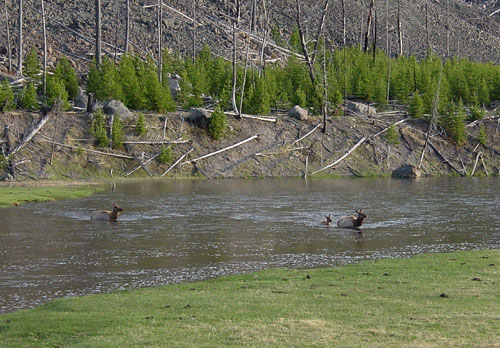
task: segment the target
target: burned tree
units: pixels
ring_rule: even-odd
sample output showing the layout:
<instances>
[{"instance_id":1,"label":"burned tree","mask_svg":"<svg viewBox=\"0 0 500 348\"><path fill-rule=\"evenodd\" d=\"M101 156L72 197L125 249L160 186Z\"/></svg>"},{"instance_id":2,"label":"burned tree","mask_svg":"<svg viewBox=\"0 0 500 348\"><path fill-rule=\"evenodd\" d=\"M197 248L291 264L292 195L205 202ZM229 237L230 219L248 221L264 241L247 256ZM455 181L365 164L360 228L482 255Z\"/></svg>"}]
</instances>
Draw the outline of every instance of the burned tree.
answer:
<instances>
[{"instance_id":1,"label":"burned tree","mask_svg":"<svg viewBox=\"0 0 500 348\"><path fill-rule=\"evenodd\" d=\"M23 0L19 0L18 3L18 52L17 73L18 75L22 75L23 63Z\"/></svg>"},{"instance_id":2,"label":"burned tree","mask_svg":"<svg viewBox=\"0 0 500 348\"><path fill-rule=\"evenodd\" d=\"M101 43L101 1L99 0L95 0L95 22L96 30L95 28L96 34L96 46L95 57L98 68L102 64L101 55L102 48Z\"/></svg>"}]
</instances>

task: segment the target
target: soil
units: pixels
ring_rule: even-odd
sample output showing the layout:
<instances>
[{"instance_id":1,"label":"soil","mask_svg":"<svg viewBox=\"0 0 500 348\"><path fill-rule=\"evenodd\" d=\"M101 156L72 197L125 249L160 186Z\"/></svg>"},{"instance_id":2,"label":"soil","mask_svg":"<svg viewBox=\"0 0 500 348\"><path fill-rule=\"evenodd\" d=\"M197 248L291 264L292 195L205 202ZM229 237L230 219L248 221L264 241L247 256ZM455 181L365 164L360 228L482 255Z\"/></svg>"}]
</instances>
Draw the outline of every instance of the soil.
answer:
<instances>
[{"instance_id":1,"label":"soil","mask_svg":"<svg viewBox=\"0 0 500 348\"><path fill-rule=\"evenodd\" d=\"M240 146L193 163L182 163L170 171L165 177L204 177L208 178L257 177L304 177L307 162L307 175L318 170L342 157L363 137L369 138L365 142L337 165L320 172L315 176L390 176L393 170L404 164L418 165L429 124L424 120L407 119L396 127L399 133L399 145L389 145L384 133L378 136L373 136L393 123L403 119L404 115L398 112L382 112L370 117L361 115L329 117L325 134L321 126L303 140L293 143L323 121L320 117L310 117L304 122L276 113L277 123L227 117L228 130L222 140L213 140L204 129L189 123L186 112L179 111L167 114L145 114L148 130L146 135L139 137L134 134L135 119L125 120L126 141L163 140L188 140L186 143L172 144L173 162L193 147L193 150L186 159L191 160L230 146L255 135L259 137ZM16 179L23 182L83 180L90 180L122 177L145 161L158 154L164 145L127 144L118 150L95 148L90 133L92 114L69 112L62 113L48 121L38 134L15 156ZM465 168L470 175L480 152L483 157L484 167L480 159L474 175L500 175L500 119L496 117L487 118L476 124L467 126L468 138L467 144L459 147L440 130L430 138L435 148L427 148L422 166L423 174L428 176L461 175ZM40 118L40 113L16 112L3 113L0 119L0 129L9 124L12 140L18 142ZM155 159L147 164L148 174L141 168L128 177L159 177L172 165ZM480 123L485 127L488 139L486 146L478 145L477 137ZM122 159L89 152L85 149L129 155L135 159ZM54 133L56 142L75 147L71 148L56 145L51 165L52 143ZM165 116L168 120L164 139L163 128ZM449 161L455 169L446 162L443 157ZM0 171L0 177L6 175Z\"/></svg>"}]
</instances>

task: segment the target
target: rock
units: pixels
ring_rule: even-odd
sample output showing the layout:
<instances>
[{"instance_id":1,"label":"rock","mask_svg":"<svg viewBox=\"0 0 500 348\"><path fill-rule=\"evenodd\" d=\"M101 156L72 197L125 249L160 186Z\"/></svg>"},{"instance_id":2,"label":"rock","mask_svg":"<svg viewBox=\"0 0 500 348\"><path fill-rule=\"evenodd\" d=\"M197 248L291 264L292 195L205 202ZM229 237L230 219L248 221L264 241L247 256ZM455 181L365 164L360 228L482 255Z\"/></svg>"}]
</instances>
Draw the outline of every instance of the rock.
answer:
<instances>
[{"instance_id":1,"label":"rock","mask_svg":"<svg viewBox=\"0 0 500 348\"><path fill-rule=\"evenodd\" d=\"M187 118L188 121L193 124L196 125L201 128L205 128L208 124L208 121L210 117L208 113L205 109L199 108L192 108L191 107L189 116Z\"/></svg>"},{"instance_id":2,"label":"rock","mask_svg":"<svg viewBox=\"0 0 500 348\"><path fill-rule=\"evenodd\" d=\"M75 98L74 103L74 107L81 108L85 110L86 112L87 108L88 97L87 95L83 95Z\"/></svg>"},{"instance_id":3,"label":"rock","mask_svg":"<svg viewBox=\"0 0 500 348\"><path fill-rule=\"evenodd\" d=\"M376 114L376 109L363 103L348 101L346 106L348 110L354 112L354 113L371 115Z\"/></svg>"},{"instance_id":4,"label":"rock","mask_svg":"<svg viewBox=\"0 0 500 348\"><path fill-rule=\"evenodd\" d=\"M126 107L124 105L121 101L115 100L109 100L104 103L103 108L104 113L108 115L115 115L119 116L122 121L129 118L133 118L133 113Z\"/></svg>"},{"instance_id":5,"label":"rock","mask_svg":"<svg viewBox=\"0 0 500 348\"><path fill-rule=\"evenodd\" d=\"M393 171L391 176L394 178L418 178L422 176L422 175L421 171L414 166L409 164L405 164Z\"/></svg>"},{"instance_id":6,"label":"rock","mask_svg":"<svg viewBox=\"0 0 500 348\"><path fill-rule=\"evenodd\" d=\"M175 98L180 91L181 89L179 82L179 80L175 78L170 78L169 81L169 87L171 95Z\"/></svg>"},{"instance_id":7,"label":"rock","mask_svg":"<svg viewBox=\"0 0 500 348\"><path fill-rule=\"evenodd\" d=\"M297 105L296 104L293 108L288 111L288 116L293 117L300 120L307 120L308 116L308 114L307 110L304 109Z\"/></svg>"}]
</instances>

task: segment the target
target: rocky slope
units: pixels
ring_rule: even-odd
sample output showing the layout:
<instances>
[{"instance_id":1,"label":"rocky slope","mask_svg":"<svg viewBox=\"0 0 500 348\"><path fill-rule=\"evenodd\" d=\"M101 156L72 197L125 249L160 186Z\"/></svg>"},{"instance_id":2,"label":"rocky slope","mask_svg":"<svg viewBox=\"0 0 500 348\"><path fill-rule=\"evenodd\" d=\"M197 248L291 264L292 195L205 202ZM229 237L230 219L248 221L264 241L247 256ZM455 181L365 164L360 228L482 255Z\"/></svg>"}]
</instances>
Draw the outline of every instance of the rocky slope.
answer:
<instances>
[{"instance_id":1,"label":"rocky slope","mask_svg":"<svg viewBox=\"0 0 500 348\"><path fill-rule=\"evenodd\" d=\"M430 39L434 51L441 55L446 53L446 22L450 22L450 55L468 57L474 60L500 62L500 13L490 16L500 6L497 2L449 0L449 18L446 14L446 0L428 0ZM53 66L57 57L63 54L70 54L74 64L81 72L85 70L94 50L94 1L51 0L45 2L48 21L49 65ZM197 0L197 49L208 43L215 54L229 57L231 44L231 26L229 18L235 14L235 1L225 0ZM192 25L193 1L172 0L164 3L163 44L173 51L180 51L190 55L192 44ZM426 53L425 0L413 1L401 0L401 11L404 53L422 56ZM155 55L157 46L155 9L142 7L156 2L152 0L132 1L131 43L134 50L144 55L148 54ZM104 43L103 48L111 55L115 54L114 44L118 47L117 54L124 45L125 27L125 1L102 0L103 30ZM386 24L388 28L391 52L397 52L397 0L375 1L377 29L377 46L386 50ZM269 27L277 26L286 42L296 22L295 0L266 1L266 9L269 16ZM369 0L346 0L346 39L348 45L359 44L368 11ZM25 19L24 23L25 49L34 45L41 49L41 30L40 1L24 0ZM342 44L342 10L340 1L331 1L326 21L326 35L333 47ZM310 34L315 31L322 12L323 1L302 0L302 8L304 25ZM15 57L17 30L17 1L7 1L10 33ZM257 36L261 37L265 23L263 1L257 1ZM242 13L241 29L248 29L251 1L242 1ZM6 70L6 39L0 42L0 70ZM265 52L270 59L283 57L282 51L270 48ZM2 15L0 36L6 38L5 20ZM258 41L254 41L254 49L257 54ZM239 35L241 41L245 35Z\"/></svg>"}]
</instances>

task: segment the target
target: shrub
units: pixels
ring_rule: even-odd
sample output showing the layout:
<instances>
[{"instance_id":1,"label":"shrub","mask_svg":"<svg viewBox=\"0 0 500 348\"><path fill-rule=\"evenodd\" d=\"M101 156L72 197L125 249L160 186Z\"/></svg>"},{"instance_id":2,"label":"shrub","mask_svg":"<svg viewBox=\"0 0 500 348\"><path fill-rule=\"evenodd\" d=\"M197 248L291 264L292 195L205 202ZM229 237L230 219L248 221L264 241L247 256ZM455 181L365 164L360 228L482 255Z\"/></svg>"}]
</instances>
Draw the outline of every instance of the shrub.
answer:
<instances>
[{"instance_id":1,"label":"shrub","mask_svg":"<svg viewBox=\"0 0 500 348\"><path fill-rule=\"evenodd\" d=\"M4 110L8 110L14 108L14 95L7 79L4 79L0 85L0 108L4 107L3 108Z\"/></svg>"},{"instance_id":2,"label":"shrub","mask_svg":"<svg viewBox=\"0 0 500 348\"><path fill-rule=\"evenodd\" d=\"M63 109L67 111L70 107L68 100L68 94L65 87L64 82L62 81L54 75L47 75L47 105L52 106L58 97L62 100L63 104Z\"/></svg>"},{"instance_id":3,"label":"shrub","mask_svg":"<svg viewBox=\"0 0 500 348\"><path fill-rule=\"evenodd\" d=\"M390 126L387 131L385 136L388 143L393 145L397 145L400 143L398 131L394 128L394 125L390 125Z\"/></svg>"},{"instance_id":4,"label":"shrub","mask_svg":"<svg viewBox=\"0 0 500 348\"><path fill-rule=\"evenodd\" d=\"M409 113L412 118L414 118L418 119L423 117L423 107L424 105L422 97L419 94L415 94L415 95L412 100L409 109Z\"/></svg>"},{"instance_id":5,"label":"shrub","mask_svg":"<svg viewBox=\"0 0 500 348\"><path fill-rule=\"evenodd\" d=\"M487 135L485 129L483 125L481 125L479 129L478 136L478 142L484 146L487 142Z\"/></svg>"},{"instance_id":6,"label":"shrub","mask_svg":"<svg viewBox=\"0 0 500 348\"><path fill-rule=\"evenodd\" d=\"M63 83L68 95L68 98L73 99L77 97L79 93L79 87L75 71L72 66L69 60L64 56L58 63L56 67L54 75L61 81L63 81Z\"/></svg>"},{"instance_id":7,"label":"shrub","mask_svg":"<svg viewBox=\"0 0 500 348\"><path fill-rule=\"evenodd\" d=\"M39 65L37 53L35 47L31 47L30 51L26 57L24 64L24 71L25 75L31 78L35 78L40 72L40 65Z\"/></svg>"},{"instance_id":8,"label":"shrub","mask_svg":"<svg viewBox=\"0 0 500 348\"><path fill-rule=\"evenodd\" d=\"M137 119L135 131L136 135L141 136L147 134L147 130L145 120L143 113L139 113L138 119Z\"/></svg>"},{"instance_id":9,"label":"shrub","mask_svg":"<svg viewBox=\"0 0 500 348\"><path fill-rule=\"evenodd\" d=\"M124 134L123 125L119 117L116 115L113 119L112 130L112 145L113 149L118 149L122 147L123 145Z\"/></svg>"},{"instance_id":10,"label":"shrub","mask_svg":"<svg viewBox=\"0 0 500 348\"><path fill-rule=\"evenodd\" d=\"M209 120L208 127L208 131L210 135L212 138L217 140L222 138L225 132L226 128L226 118L225 114L221 111L219 107L216 107L215 111L212 114Z\"/></svg>"},{"instance_id":11,"label":"shrub","mask_svg":"<svg viewBox=\"0 0 500 348\"><path fill-rule=\"evenodd\" d=\"M479 120L484 118L485 117L485 113L484 109L474 105L469 108L470 113L468 119L471 120Z\"/></svg>"},{"instance_id":12,"label":"shrub","mask_svg":"<svg viewBox=\"0 0 500 348\"><path fill-rule=\"evenodd\" d=\"M101 147L105 147L109 146L109 139L107 135L106 126L106 122L104 114L100 108L94 113L94 118L91 125L91 133L95 139L94 142L95 145Z\"/></svg>"}]
</instances>

